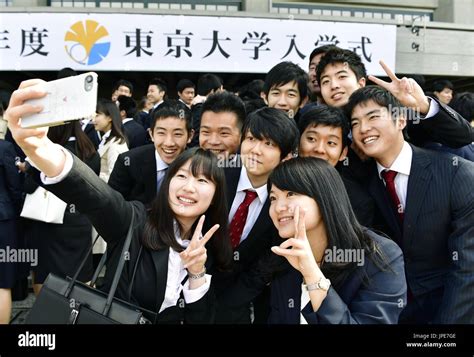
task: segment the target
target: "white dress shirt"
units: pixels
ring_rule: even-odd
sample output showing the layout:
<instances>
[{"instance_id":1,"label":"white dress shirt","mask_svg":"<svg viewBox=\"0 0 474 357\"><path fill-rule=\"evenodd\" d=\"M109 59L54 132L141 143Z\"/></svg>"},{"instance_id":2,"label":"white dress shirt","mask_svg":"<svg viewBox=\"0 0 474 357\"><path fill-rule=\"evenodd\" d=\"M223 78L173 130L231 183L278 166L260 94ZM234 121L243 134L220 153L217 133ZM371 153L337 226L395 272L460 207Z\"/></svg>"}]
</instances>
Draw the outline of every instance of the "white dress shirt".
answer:
<instances>
[{"instance_id":1,"label":"white dress shirt","mask_svg":"<svg viewBox=\"0 0 474 357\"><path fill-rule=\"evenodd\" d=\"M122 125L126 124L128 122L133 120L133 118L127 118L122 120Z\"/></svg>"},{"instance_id":2,"label":"white dress shirt","mask_svg":"<svg viewBox=\"0 0 474 357\"><path fill-rule=\"evenodd\" d=\"M405 141L403 145L402 149L390 168L386 168L377 162L377 166L379 177L382 180L381 172L384 170L390 170L395 171L398 173L395 178L394 181L396 192L404 212L406 205L407 190L408 182L411 169L413 151L409 144Z\"/></svg>"},{"instance_id":3,"label":"white dress shirt","mask_svg":"<svg viewBox=\"0 0 474 357\"><path fill-rule=\"evenodd\" d=\"M105 146L106 141L111 134L111 130L110 130L105 133L104 134L102 137L101 142L100 142L98 147L98 151Z\"/></svg>"},{"instance_id":4,"label":"white dress shirt","mask_svg":"<svg viewBox=\"0 0 474 357\"><path fill-rule=\"evenodd\" d=\"M258 197L250 204L248 214L244 228L242 234L240 242L244 241L247 237L255 223L259 215L268 196L267 188L266 184L258 188L254 189L248 177L245 167L243 165L240 175L236 193L229 214L229 222L231 222L237 210L240 205L244 200L246 194L245 194L244 190L256 191Z\"/></svg>"},{"instance_id":5,"label":"white dress shirt","mask_svg":"<svg viewBox=\"0 0 474 357\"><path fill-rule=\"evenodd\" d=\"M187 271L184 267L178 252L175 251L170 247L168 262L168 270L165 296L159 312L161 312L169 307L175 306L179 300L181 291L183 291L184 300L188 304L195 302L202 298L206 294L210 287L211 275L205 274L206 283L196 289L190 290L189 287L189 279L183 286L182 282L187 275ZM185 249L189 244L189 240L182 241L177 225L175 221L175 237L178 243Z\"/></svg>"}]
</instances>

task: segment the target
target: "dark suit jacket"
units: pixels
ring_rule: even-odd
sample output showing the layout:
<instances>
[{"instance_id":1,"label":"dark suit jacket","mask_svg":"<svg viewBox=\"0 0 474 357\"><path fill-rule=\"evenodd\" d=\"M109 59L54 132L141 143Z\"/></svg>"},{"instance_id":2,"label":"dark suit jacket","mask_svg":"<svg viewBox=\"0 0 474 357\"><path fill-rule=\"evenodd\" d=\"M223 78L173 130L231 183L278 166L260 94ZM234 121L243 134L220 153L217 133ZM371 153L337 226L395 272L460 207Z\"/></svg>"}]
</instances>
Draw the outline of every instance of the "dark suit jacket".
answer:
<instances>
[{"instance_id":1,"label":"dark suit jacket","mask_svg":"<svg viewBox=\"0 0 474 357\"><path fill-rule=\"evenodd\" d=\"M474 141L474 129L468 121L450 107L442 103L437 98L431 98L439 104L439 112L434 116L425 120L408 120L407 132L410 138L410 142L418 146L422 146L428 141L432 141L440 143L453 148L458 148L470 144Z\"/></svg>"},{"instance_id":2,"label":"dark suit jacket","mask_svg":"<svg viewBox=\"0 0 474 357\"><path fill-rule=\"evenodd\" d=\"M97 150L100 143L99 137L94 125L90 123L88 123L84 129L84 132L88 137L94 145L94 146L96 149Z\"/></svg>"},{"instance_id":3,"label":"dark suit jacket","mask_svg":"<svg viewBox=\"0 0 474 357\"><path fill-rule=\"evenodd\" d=\"M116 294L118 298L131 302L151 311L157 312L163 301L166 288L169 248L153 251L142 246L141 241L147 218L147 213L144 205L139 201L128 202L117 192L112 189L89 168L73 155L73 167L69 174L60 182L56 184L43 186L65 201L74 204L80 212L88 217L101 236L107 243L107 254L109 258L106 271L104 289L109 290L121 253L122 248L129 228L131 224L132 213L135 217L129 258L125 263L124 270L120 279ZM176 306L165 309L158 317L156 322L163 323L206 323L213 322L215 304L212 284L210 290L199 300L190 304L184 304L183 308ZM130 281L135 264L138 264L134 280ZM127 295L130 284L132 287L131 296Z\"/></svg>"},{"instance_id":4,"label":"dark suit jacket","mask_svg":"<svg viewBox=\"0 0 474 357\"><path fill-rule=\"evenodd\" d=\"M374 163L369 191L374 198L380 214L380 228L400 245L404 253L408 285L414 297L402 314L401 321L425 323L429 322L442 323L474 323L474 191L472 187L474 180L474 164L461 158L453 161L452 155L422 149L412 146L413 156L407 191L407 200L405 210L403 228L398 222L382 181L379 177Z\"/></svg>"},{"instance_id":5,"label":"dark suit jacket","mask_svg":"<svg viewBox=\"0 0 474 357\"><path fill-rule=\"evenodd\" d=\"M395 243L372 232L366 231L377 244L386 257L389 268L382 270L365 255L365 261L363 266L357 268L344 282L340 287L331 287L317 312L314 312L310 301L304 308L302 313L308 324L396 324L401 310L399 301L406 301L406 285L402 252ZM272 283L271 290L271 299L272 311L270 316L269 323L276 324L299 324L301 307L301 285L303 280L300 272L291 267L290 270L275 278ZM364 273L369 277L368 283L364 285Z\"/></svg>"},{"instance_id":6,"label":"dark suit jacket","mask_svg":"<svg viewBox=\"0 0 474 357\"><path fill-rule=\"evenodd\" d=\"M124 133L128 140L128 146L130 150L134 148L142 146L146 144L147 140L147 134L143 126L134 120L131 120L123 124Z\"/></svg>"},{"instance_id":7,"label":"dark suit jacket","mask_svg":"<svg viewBox=\"0 0 474 357\"><path fill-rule=\"evenodd\" d=\"M155 154L155 148L153 144L149 144L126 152L119 155L109 179L108 183L110 187L121 193L124 198L128 201L137 200L147 205L156 197L157 173Z\"/></svg>"},{"instance_id":8,"label":"dark suit jacket","mask_svg":"<svg viewBox=\"0 0 474 357\"><path fill-rule=\"evenodd\" d=\"M216 321L222 323L250 323L249 306L250 302L263 290L261 286L255 294L249 294L248 289L253 290L254 286L247 286L247 281L246 276L252 272L259 260L271 247L277 232L269 215L269 200L267 199L254 225L250 231L247 237L238 247L234 253L234 261L232 274L219 274L214 277L218 294L219 309ZM241 167L225 168L225 172L227 183L227 201L229 205L229 211L235 196L241 171Z\"/></svg>"},{"instance_id":9,"label":"dark suit jacket","mask_svg":"<svg viewBox=\"0 0 474 357\"><path fill-rule=\"evenodd\" d=\"M0 140L0 221L16 219L18 217L22 203L22 190L20 178L17 167L15 165L16 153L13 144L10 143L4 140Z\"/></svg>"}]
</instances>

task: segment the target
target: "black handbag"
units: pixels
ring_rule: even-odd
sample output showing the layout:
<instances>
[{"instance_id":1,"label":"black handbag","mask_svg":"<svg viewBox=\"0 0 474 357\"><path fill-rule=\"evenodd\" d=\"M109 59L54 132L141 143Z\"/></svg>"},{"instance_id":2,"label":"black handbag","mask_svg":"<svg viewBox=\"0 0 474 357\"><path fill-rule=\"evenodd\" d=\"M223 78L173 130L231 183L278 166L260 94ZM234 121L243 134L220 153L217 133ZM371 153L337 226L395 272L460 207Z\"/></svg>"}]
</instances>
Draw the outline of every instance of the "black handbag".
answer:
<instances>
[{"instance_id":1,"label":"black handbag","mask_svg":"<svg viewBox=\"0 0 474 357\"><path fill-rule=\"evenodd\" d=\"M88 253L82 261L73 278L63 278L50 273L46 279L40 292L26 320L25 324L148 324L152 322L143 315L146 310L147 316L157 315L154 313L114 297L124 267L126 254L128 254L133 232L134 216L132 211L132 219L117 268L115 272L110 290L108 294L93 287L101 269L105 262L105 255L95 272L90 286L76 280L88 257ZM133 282L141 252L141 248L134 268L127 295L130 299Z\"/></svg>"}]
</instances>

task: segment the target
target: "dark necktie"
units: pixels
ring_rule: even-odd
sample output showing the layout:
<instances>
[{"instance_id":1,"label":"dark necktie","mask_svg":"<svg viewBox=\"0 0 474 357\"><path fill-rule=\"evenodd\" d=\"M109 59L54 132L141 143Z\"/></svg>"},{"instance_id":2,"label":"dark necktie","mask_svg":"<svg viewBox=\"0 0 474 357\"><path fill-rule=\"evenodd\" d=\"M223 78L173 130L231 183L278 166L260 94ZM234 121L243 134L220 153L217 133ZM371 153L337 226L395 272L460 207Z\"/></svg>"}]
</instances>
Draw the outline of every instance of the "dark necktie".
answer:
<instances>
[{"instance_id":1,"label":"dark necktie","mask_svg":"<svg viewBox=\"0 0 474 357\"><path fill-rule=\"evenodd\" d=\"M403 208L401 204L398 196L396 192L394 180L398 172L391 170L383 170L381 174L386 184L386 188L390 198L398 216L400 222L403 226L404 213Z\"/></svg>"},{"instance_id":2,"label":"dark necktie","mask_svg":"<svg viewBox=\"0 0 474 357\"><path fill-rule=\"evenodd\" d=\"M157 171L157 193L158 193L165 175L168 168L167 167L163 169Z\"/></svg>"},{"instance_id":3,"label":"dark necktie","mask_svg":"<svg viewBox=\"0 0 474 357\"><path fill-rule=\"evenodd\" d=\"M230 224L230 233L231 243L234 250L236 249L239 244L246 221L250 204L252 203L257 196L257 193L253 191L245 190L246 195L243 201L239 206L234 215Z\"/></svg>"}]
</instances>

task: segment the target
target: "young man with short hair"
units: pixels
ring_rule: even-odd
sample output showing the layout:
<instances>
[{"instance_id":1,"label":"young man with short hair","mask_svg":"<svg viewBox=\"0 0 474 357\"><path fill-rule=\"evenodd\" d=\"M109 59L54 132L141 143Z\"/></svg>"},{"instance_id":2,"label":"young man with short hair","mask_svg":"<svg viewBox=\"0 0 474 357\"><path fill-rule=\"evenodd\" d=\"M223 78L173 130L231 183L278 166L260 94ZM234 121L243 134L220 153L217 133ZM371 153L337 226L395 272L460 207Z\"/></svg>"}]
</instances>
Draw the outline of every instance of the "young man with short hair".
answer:
<instances>
[{"instance_id":1,"label":"young man with short hair","mask_svg":"<svg viewBox=\"0 0 474 357\"><path fill-rule=\"evenodd\" d=\"M145 145L147 141L147 135L145 130L141 124L134 120L134 116L136 112L136 104L134 100L130 97L124 95L120 95L117 99L118 104L123 127L124 134L127 137L129 150L141 146Z\"/></svg>"},{"instance_id":2,"label":"young man with short hair","mask_svg":"<svg viewBox=\"0 0 474 357\"><path fill-rule=\"evenodd\" d=\"M295 119L296 123L298 120L298 112L305 104L307 100L308 89L307 85L308 81L308 74L296 64L289 62L282 62L274 66L267 74L263 88L264 98L269 107L282 110L286 113L288 117Z\"/></svg>"},{"instance_id":3,"label":"young man with short hair","mask_svg":"<svg viewBox=\"0 0 474 357\"><path fill-rule=\"evenodd\" d=\"M447 80L439 79L441 80L436 80L433 84L433 93L439 101L448 106L453 98L453 93L454 87L452 83L448 80Z\"/></svg>"},{"instance_id":4,"label":"young man with short hair","mask_svg":"<svg viewBox=\"0 0 474 357\"><path fill-rule=\"evenodd\" d=\"M381 222L386 233L399 244L404 254L409 292L408 304L400 316L400 323L474 323L474 192L471 187L474 180L474 164L460 158L453 160L453 156L414 147L404 140L403 131L407 123L406 108L387 90L373 85L358 90L352 94L346 109L350 117L354 142L367 156L374 158L376 162L370 171L369 191L373 197L383 218Z\"/></svg>"},{"instance_id":5,"label":"young man with short hair","mask_svg":"<svg viewBox=\"0 0 474 357\"><path fill-rule=\"evenodd\" d=\"M229 212L229 227L230 237L234 250L234 264L233 271L229 274L224 274L218 277L213 276L216 282L219 304L216 322L225 323L250 323L250 303L256 296L248 293L253 287L245 284L248 275L252 275L258 261L263 255L268 253L277 234L269 215L269 201L267 187L267 180L273 169L283 160L291 158L297 149L299 135L297 127L293 120L289 120L282 111L272 108L262 108L255 111L248 116L242 131L241 152L243 166L241 168L229 167L225 169L227 181ZM269 308L267 291L258 304L253 306L257 322L263 323Z\"/></svg>"},{"instance_id":6,"label":"young man with short hair","mask_svg":"<svg viewBox=\"0 0 474 357\"><path fill-rule=\"evenodd\" d=\"M149 134L154 144L142 146L119 155L108 182L110 186L121 193L126 200L138 200L147 205L154 199L163 179L167 169L177 156L185 150L193 135L189 115L183 115L178 108L165 106L154 113L154 119L149 130Z\"/></svg>"},{"instance_id":7,"label":"young man with short hair","mask_svg":"<svg viewBox=\"0 0 474 357\"><path fill-rule=\"evenodd\" d=\"M188 109L191 109L191 105L193 100L195 96L195 86L193 82L192 82L188 79L182 79L178 82L177 87L177 92L179 99L179 101L185 105Z\"/></svg>"},{"instance_id":8,"label":"young man with short hair","mask_svg":"<svg viewBox=\"0 0 474 357\"><path fill-rule=\"evenodd\" d=\"M420 86L413 79L404 77L400 80L382 60L380 64L392 82L386 82L373 76L367 76L365 67L360 57L352 51L338 48L333 48L322 57L316 69L318 82L321 88L321 94L326 104L330 106L341 107L347 103L351 94L358 89L364 87L368 79L392 93L404 106L412 110L408 123L407 132L412 143L421 147L426 141L438 142L451 147L460 147L469 144L474 141L474 130L460 115L444 104L433 98L427 97Z\"/></svg>"},{"instance_id":9,"label":"young man with short hair","mask_svg":"<svg viewBox=\"0 0 474 357\"><path fill-rule=\"evenodd\" d=\"M210 150L216 154L221 159L232 160L237 154L241 140L241 131L244 124L246 113L244 104L240 98L229 92L224 91L209 96L202 106L202 109L199 132L199 143L200 147Z\"/></svg>"},{"instance_id":10,"label":"young man with short hair","mask_svg":"<svg viewBox=\"0 0 474 357\"><path fill-rule=\"evenodd\" d=\"M299 148L299 156L306 157L316 157L325 160L339 171L347 191L353 210L356 215L358 220L363 226L372 227L374 216L374 203L364 186L352 178L342 174L342 168L346 162L350 141L348 137L350 130L349 124L344 113L340 108L330 107L323 105L318 106L303 113L300 118L298 125L301 134Z\"/></svg>"}]
</instances>

